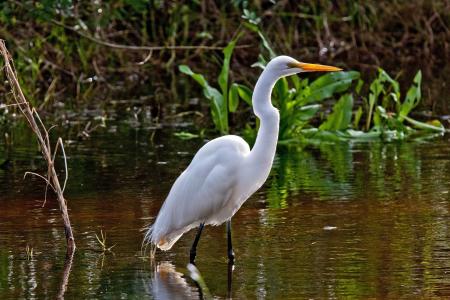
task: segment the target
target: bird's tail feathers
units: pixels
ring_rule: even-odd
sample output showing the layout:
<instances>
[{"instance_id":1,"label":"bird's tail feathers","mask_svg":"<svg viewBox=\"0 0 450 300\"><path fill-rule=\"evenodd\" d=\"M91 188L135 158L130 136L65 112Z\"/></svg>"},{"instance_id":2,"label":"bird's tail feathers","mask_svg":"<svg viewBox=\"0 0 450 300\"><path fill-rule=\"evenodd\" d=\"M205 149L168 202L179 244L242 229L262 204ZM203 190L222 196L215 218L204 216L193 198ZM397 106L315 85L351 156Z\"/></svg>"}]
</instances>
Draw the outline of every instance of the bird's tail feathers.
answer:
<instances>
[{"instance_id":1,"label":"bird's tail feathers","mask_svg":"<svg viewBox=\"0 0 450 300\"><path fill-rule=\"evenodd\" d=\"M180 230L175 231L168 234L163 234L155 229L155 224L154 224L142 229L146 231L142 244L142 248L145 253L149 244L153 252L153 245L162 250L166 251L170 249L183 234L185 232L189 229L183 228Z\"/></svg>"},{"instance_id":2,"label":"bird's tail feathers","mask_svg":"<svg viewBox=\"0 0 450 300\"><path fill-rule=\"evenodd\" d=\"M142 242L141 249L142 256L146 256L147 248L150 244L150 256L153 258L156 251L156 247L154 248L152 243L151 241L153 229L154 226L153 225L149 225L149 226L143 228L141 231L146 231L144 238Z\"/></svg>"}]
</instances>

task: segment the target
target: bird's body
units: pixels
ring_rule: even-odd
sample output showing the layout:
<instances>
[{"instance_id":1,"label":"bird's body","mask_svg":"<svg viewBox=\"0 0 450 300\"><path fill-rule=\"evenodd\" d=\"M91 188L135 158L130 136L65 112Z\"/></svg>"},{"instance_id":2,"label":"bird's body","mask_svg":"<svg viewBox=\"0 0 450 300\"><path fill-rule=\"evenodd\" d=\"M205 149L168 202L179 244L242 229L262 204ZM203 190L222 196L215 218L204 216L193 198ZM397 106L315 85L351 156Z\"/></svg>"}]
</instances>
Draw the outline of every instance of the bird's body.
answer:
<instances>
[{"instance_id":1,"label":"bird's body","mask_svg":"<svg viewBox=\"0 0 450 300\"><path fill-rule=\"evenodd\" d=\"M281 56L274 59L269 63L256 84L252 99L254 112L260 119L260 127L255 144L251 151L249 145L240 137L233 135L229 135L217 138L206 143L197 153L190 164L174 183L154 223L147 232L145 239L163 250L169 250L178 239L186 232L195 227L201 226L193 247L195 259L195 250L203 225L219 225L230 219L247 199L257 190L261 187L268 177L275 156L279 127L279 114L277 109L272 106L270 97L272 89L279 78L308 70L310 66L325 68L321 71L339 70L332 67L304 64L286 56ZM230 226L228 226L229 236L229 248L231 248L231 239Z\"/></svg>"},{"instance_id":2,"label":"bird's body","mask_svg":"<svg viewBox=\"0 0 450 300\"><path fill-rule=\"evenodd\" d=\"M259 180L255 180L254 175L249 173L251 169L250 147L242 138L232 135L227 135L210 141L200 149L184 172L177 178L151 230L152 240L161 250L169 250L183 233L203 223L207 225L220 225L232 217L250 195L254 193L265 181L269 173L271 164L265 167L259 176Z\"/></svg>"}]
</instances>

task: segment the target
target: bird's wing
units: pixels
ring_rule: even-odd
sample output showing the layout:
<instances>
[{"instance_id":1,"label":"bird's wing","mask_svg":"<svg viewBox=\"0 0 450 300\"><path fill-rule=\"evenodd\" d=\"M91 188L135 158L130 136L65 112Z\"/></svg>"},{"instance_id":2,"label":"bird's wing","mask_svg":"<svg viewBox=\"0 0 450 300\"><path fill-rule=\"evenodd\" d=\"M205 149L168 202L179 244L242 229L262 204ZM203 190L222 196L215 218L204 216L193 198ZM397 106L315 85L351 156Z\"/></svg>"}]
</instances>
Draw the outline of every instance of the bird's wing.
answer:
<instances>
[{"instance_id":1,"label":"bird's wing","mask_svg":"<svg viewBox=\"0 0 450 300\"><path fill-rule=\"evenodd\" d=\"M152 242L158 244L160 241L169 239L173 234L178 238L185 232L205 221L211 216L217 213L226 205L232 194L236 183L238 170L242 160L249 152L249 148L247 144L241 140L220 138L212 141L207 144L198 152L189 166L177 179L172 187L170 192L164 203L152 228Z\"/></svg>"}]
</instances>

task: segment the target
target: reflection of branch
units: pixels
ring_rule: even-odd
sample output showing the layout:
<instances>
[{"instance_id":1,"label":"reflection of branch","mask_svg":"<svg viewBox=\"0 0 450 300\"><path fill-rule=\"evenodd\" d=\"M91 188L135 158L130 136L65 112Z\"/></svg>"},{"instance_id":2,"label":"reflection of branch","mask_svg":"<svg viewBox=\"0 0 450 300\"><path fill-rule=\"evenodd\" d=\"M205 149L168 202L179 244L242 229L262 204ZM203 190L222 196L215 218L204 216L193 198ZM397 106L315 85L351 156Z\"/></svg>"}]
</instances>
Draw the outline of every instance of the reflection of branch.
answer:
<instances>
[{"instance_id":1,"label":"reflection of branch","mask_svg":"<svg viewBox=\"0 0 450 300\"><path fill-rule=\"evenodd\" d=\"M44 159L46 160L48 169L47 172L47 176L40 176L47 182L46 191L49 186L53 188L56 194L64 224L65 234L67 245L67 252L68 256L72 256L75 249L75 243L69 217L66 203L63 192L67 180L67 176L64 183L63 190L61 187L55 167L54 162L54 155L58 148L58 144L61 148L65 159L66 175L67 175L67 163L65 157L64 149L62 145L62 140L58 139L57 145L53 153L50 144L48 132L37 112L26 99L19 84L12 59L5 45L5 41L0 39L0 52L4 59L4 68L17 106L27 121L29 126L36 136Z\"/></svg>"},{"instance_id":2,"label":"reflection of branch","mask_svg":"<svg viewBox=\"0 0 450 300\"><path fill-rule=\"evenodd\" d=\"M60 285L58 294L57 299L64 299L64 295L67 289L70 274L72 265L74 252L73 252L69 255L67 255L65 260L63 274Z\"/></svg>"}]
</instances>

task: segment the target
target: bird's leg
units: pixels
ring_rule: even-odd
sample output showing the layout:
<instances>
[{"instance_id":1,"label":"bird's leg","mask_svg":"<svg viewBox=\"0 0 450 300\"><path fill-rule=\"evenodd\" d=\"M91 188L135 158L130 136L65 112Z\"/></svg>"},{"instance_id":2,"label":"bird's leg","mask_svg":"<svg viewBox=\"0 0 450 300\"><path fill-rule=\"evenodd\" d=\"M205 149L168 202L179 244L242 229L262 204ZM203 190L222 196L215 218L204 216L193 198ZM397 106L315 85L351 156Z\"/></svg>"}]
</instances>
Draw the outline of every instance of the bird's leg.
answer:
<instances>
[{"instance_id":1,"label":"bird's leg","mask_svg":"<svg viewBox=\"0 0 450 300\"><path fill-rule=\"evenodd\" d=\"M190 263L195 264L196 250L196 248L200 238L204 225L204 223L201 223L199 227L194 241L190 250Z\"/></svg>"},{"instance_id":2,"label":"bird's leg","mask_svg":"<svg viewBox=\"0 0 450 300\"><path fill-rule=\"evenodd\" d=\"M231 220L232 219L228 220L226 224L227 228L228 249L228 256L229 262L232 266L234 263L234 259L235 257L234 252L232 246L231 229Z\"/></svg>"},{"instance_id":3,"label":"bird's leg","mask_svg":"<svg viewBox=\"0 0 450 300\"><path fill-rule=\"evenodd\" d=\"M227 295L227 299L232 299L232 279L234 267L234 264L230 261L229 260L228 267L228 284Z\"/></svg>"}]
</instances>

